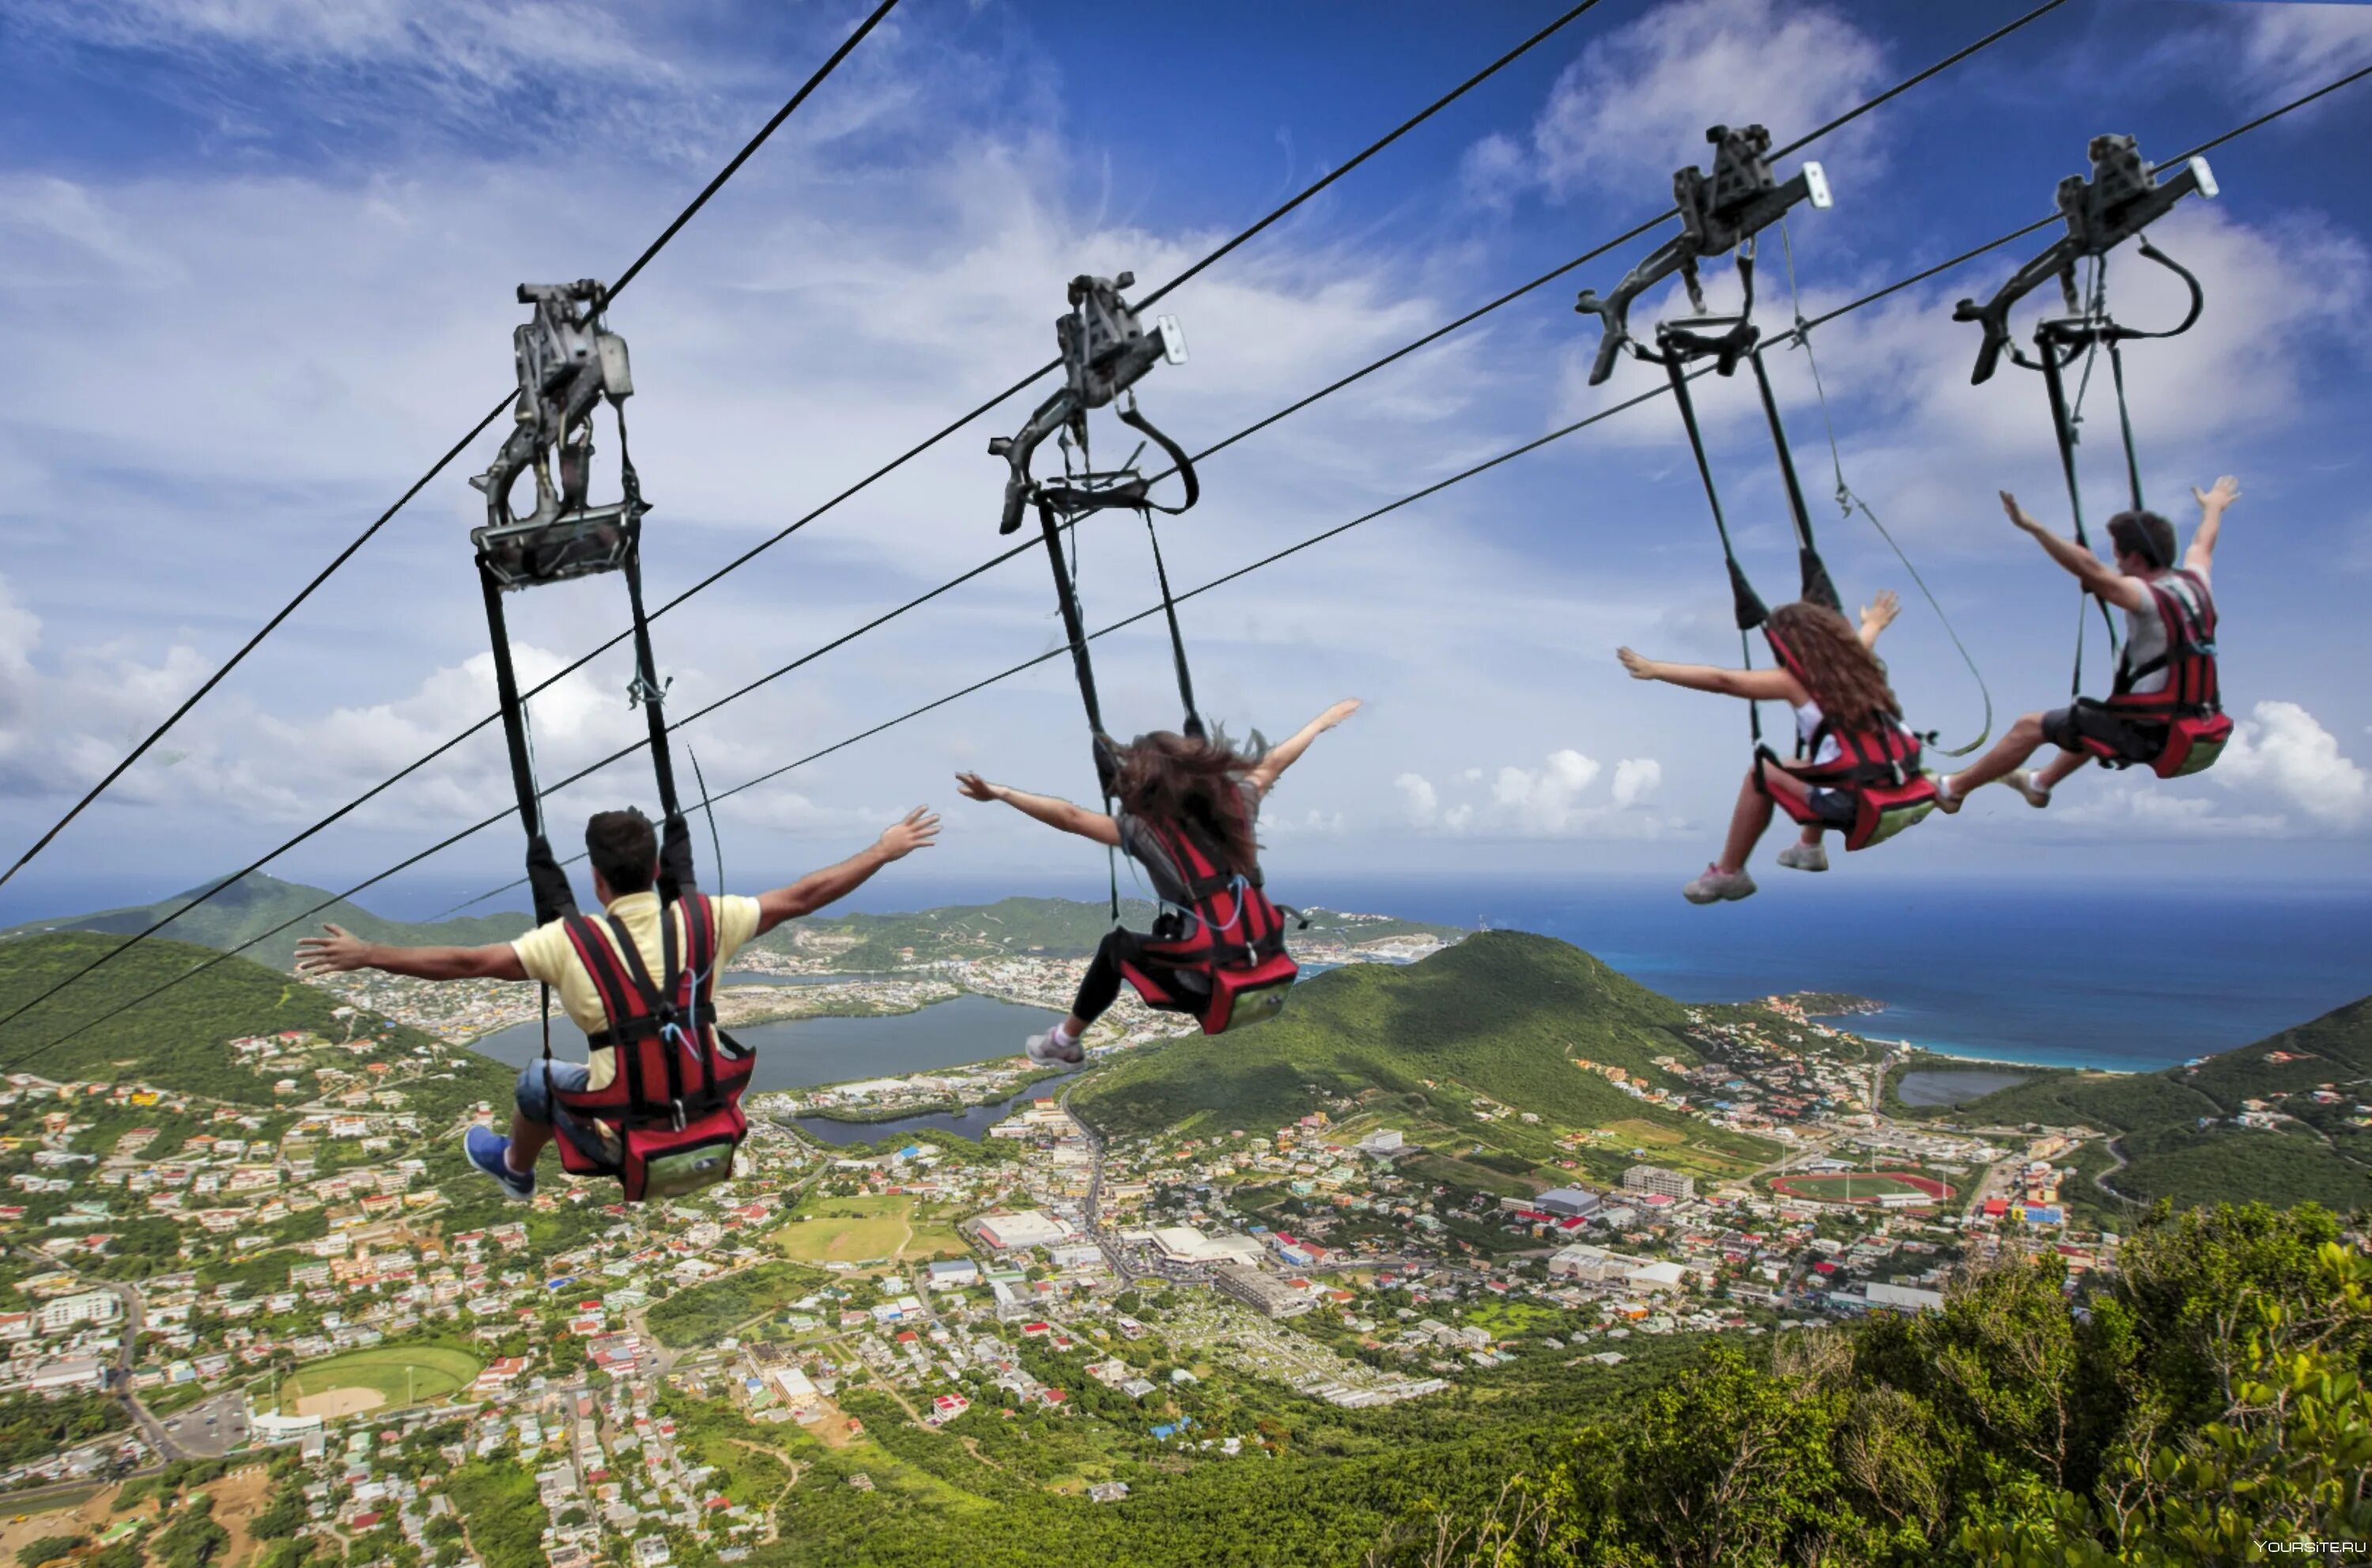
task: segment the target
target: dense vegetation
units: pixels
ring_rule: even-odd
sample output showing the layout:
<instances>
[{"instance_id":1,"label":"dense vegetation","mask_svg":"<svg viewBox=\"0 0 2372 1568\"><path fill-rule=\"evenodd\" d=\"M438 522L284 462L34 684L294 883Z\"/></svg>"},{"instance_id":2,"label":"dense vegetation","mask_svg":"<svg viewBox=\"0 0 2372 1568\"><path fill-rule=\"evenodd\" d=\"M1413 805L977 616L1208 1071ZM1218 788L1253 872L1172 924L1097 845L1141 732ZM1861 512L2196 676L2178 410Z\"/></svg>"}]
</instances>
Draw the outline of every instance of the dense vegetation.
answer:
<instances>
[{"instance_id":1,"label":"dense vegetation","mask_svg":"<svg viewBox=\"0 0 2372 1568\"><path fill-rule=\"evenodd\" d=\"M2328 1212L2250 1207L2155 1214L2123 1249L2119 1277L2076 1309L2056 1268L2012 1261L1967 1272L1938 1313L1789 1335L1767 1364L1719 1350L1621 1415L1585 1424L1553 1465L1484 1511L1448 1521L1459 1549L1442 1560L1414 1539L1390 1562L1489 1560L1503 1564L1903 1564L1954 1561L2029 1568L2108 1562L2162 1563L2255 1560L2255 1542L2372 1540L2372 1403L2362 1382L2372 1356L2372 1263L2342 1247Z\"/></svg>"},{"instance_id":2,"label":"dense vegetation","mask_svg":"<svg viewBox=\"0 0 2372 1568\"><path fill-rule=\"evenodd\" d=\"M831 1283L831 1276L820 1270L787 1261L766 1263L681 1291L649 1307L645 1318L650 1330L662 1342L677 1348L711 1345L740 1325L771 1313Z\"/></svg>"},{"instance_id":3,"label":"dense vegetation","mask_svg":"<svg viewBox=\"0 0 2372 1568\"><path fill-rule=\"evenodd\" d=\"M325 890L252 872L165 927L160 936L220 951L236 947L299 917L331 897ZM366 940L420 944L473 945L511 939L529 925L528 916L508 912L424 924L387 920L342 899L326 909L257 943L245 956L285 971L293 966L296 941L325 922L337 923ZM126 936L143 931L215 883L209 883L155 903L30 923L0 932L0 944L48 932L74 931Z\"/></svg>"},{"instance_id":4,"label":"dense vegetation","mask_svg":"<svg viewBox=\"0 0 2372 1568\"><path fill-rule=\"evenodd\" d=\"M0 1470L38 1460L129 1425L127 1414L118 1401L97 1393L68 1393L53 1400L29 1394L16 1395L0 1401Z\"/></svg>"},{"instance_id":5,"label":"dense vegetation","mask_svg":"<svg viewBox=\"0 0 2372 1568\"><path fill-rule=\"evenodd\" d=\"M2107 1179L2117 1192L2145 1202L2166 1197L2180 1207L2246 1197L2284 1204L2313 1201L2343 1212L2372 1203L2372 1132L2351 1121L2372 1068L2372 998L2366 998L2261 1041L2208 1057L2198 1065L2138 1075L2037 1068L2028 1082L1951 1108L1897 1108L1898 1115L1943 1115L1970 1123L2087 1125L2115 1135L2115 1149L2126 1165ZM2290 1094L2278 1108L2293 1120L2269 1131L2232 1125L2247 1100ZM2334 1084L2338 1098L2328 1105L2314 1103L2309 1092L2322 1084Z\"/></svg>"},{"instance_id":6,"label":"dense vegetation","mask_svg":"<svg viewBox=\"0 0 2372 1568\"><path fill-rule=\"evenodd\" d=\"M340 1040L346 1028L331 1015L340 1004L327 993L244 958L228 958L181 981L220 954L187 944L151 939L110 963L108 968L0 1027L0 1058L54 1078L134 1076L157 1086L257 1107L275 1104L269 1081L235 1063L225 1047L229 1040L264 1030L302 1029ZM59 933L0 942L0 1013L22 1005L120 944L115 936ZM506 1097L511 1074L489 1061L466 1054L451 1078L417 1080L404 1086L416 1109L435 1120L475 1099ZM391 1053L431 1043L430 1036L399 1026L378 1031ZM66 1039L68 1032L177 979L182 982L96 1027Z\"/></svg>"},{"instance_id":7,"label":"dense vegetation","mask_svg":"<svg viewBox=\"0 0 2372 1568\"><path fill-rule=\"evenodd\" d=\"M483 1568L543 1568L545 1558L541 1540L549 1517L540 1499L532 1468L509 1456L497 1454L494 1458L474 1460L453 1472L448 1486L471 1546Z\"/></svg>"},{"instance_id":8,"label":"dense vegetation","mask_svg":"<svg viewBox=\"0 0 2372 1568\"><path fill-rule=\"evenodd\" d=\"M1274 1127L1345 1093L1419 1094L1450 1082L1570 1126L1589 1126L1637 1118L1680 1125L1680 1118L1631 1099L1602 1076L1575 1066L1576 1057L1622 1069L1651 1083L1673 1083L1653 1059L1697 1062L1682 1005L1630 981L1579 949L1550 938L1504 930L1482 933L1413 967L1354 966L1319 975L1297 988L1282 1017L1240 1035L1187 1040L1123 1059L1079 1087L1073 1105L1109 1132L1135 1135L1182 1123L1197 1132Z\"/></svg>"},{"instance_id":9,"label":"dense vegetation","mask_svg":"<svg viewBox=\"0 0 2372 1568\"><path fill-rule=\"evenodd\" d=\"M1276 1452L1192 1462L1145 1434L1182 1411L1096 1396L1079 1376L1087 1352L1020 1346L1031 1371L1080 1391L1070 1413L1015 1408L991 1388L945 1433L919 1429L889 1394L856 1387L840 1400L866 1434L831 1446L795 1428L748 1428L719 1405L691 1424L704 1452L742 1436L779 1449L801 1472L779 1502L783 1538L752 1552L757 1568L832 1563L997 1568L1071 1560L1150 1568L1334 1562L1392 1568L1902 1567L1936 1562L2039 1568L2252 1561L2252 1542L2372 1540L2372 1406L2362 1379L2372 1351L2372 1263L2343 1248L2326 1211L2248 1208L2152 1215L2126 1247L2124 1273L2088 1295L2072 1295L2055 1260L1974 1265L1955 1282L1943 1312L1765 1336L1627 1342L1634 1363L1610 1371L1540 1350L1434 1400L1378 1411L1340 1411L1248 1379L1181 1391L1209 1433L1258 1431ZM1099 1506L1077 1495L1089 1481L1127 1480L1132 1496ZM771 1492L779 1472L757 1466L742 1491Z\"/></svg>"}]
</instances>

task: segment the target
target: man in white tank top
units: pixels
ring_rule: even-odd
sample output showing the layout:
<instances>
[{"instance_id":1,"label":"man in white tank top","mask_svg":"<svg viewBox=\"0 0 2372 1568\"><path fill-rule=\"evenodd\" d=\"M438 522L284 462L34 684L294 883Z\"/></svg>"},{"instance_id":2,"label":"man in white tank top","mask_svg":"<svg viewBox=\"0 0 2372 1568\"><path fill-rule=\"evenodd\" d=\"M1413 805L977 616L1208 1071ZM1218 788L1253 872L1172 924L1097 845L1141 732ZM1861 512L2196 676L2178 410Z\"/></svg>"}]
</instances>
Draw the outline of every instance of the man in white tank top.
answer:
<instances>
[{"instance_id":1,"label":"man in white tank top","mask_svg":"<svg viewBox=\"0 0 2372 1568\"><path fill-rule=\"evenodd\" d=\"M2085 592L2123 610L2127 638L2121 668L2140 672L2124 689L2137 694L2164 690L2171 673L2165 663L2170 639L2152 590L2155 586L2175 594L2195 610L2209 583L2223 514L2239 494L2237 479L2227 474L2208 491L2192 490L2202 516L2188 548L2177 561L2175 530L2168 520L2150 512L2127 512L2111 518L2108 528L2116 564L2105 565L2087 549L2049 530L2022 509L2009 493L2000 494L2012 523L2036 539L2054 561L2077 578ZM2164 726L2135 723L2088 701L2021 716L1985 755L1959 772L1938 778L1938 806L1955 813L1971 790L1996 780L2007 782L2035 807L2048 806L2052 789L2091 758L2083 742L2097 741L2134 761L2147 761L2163 738ZM2022 764L2046 742L2060 748L2060 755L2044 768L2029 773Z\"/></svg>"}]
</instances>

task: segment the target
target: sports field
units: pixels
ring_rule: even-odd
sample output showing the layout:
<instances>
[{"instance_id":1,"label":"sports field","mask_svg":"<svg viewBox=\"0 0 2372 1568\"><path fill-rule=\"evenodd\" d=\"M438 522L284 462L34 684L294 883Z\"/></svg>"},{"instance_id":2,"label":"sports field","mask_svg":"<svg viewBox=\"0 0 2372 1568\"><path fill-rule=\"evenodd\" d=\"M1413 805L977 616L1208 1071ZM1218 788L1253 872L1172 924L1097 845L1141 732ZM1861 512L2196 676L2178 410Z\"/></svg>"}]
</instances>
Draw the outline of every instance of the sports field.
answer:
<instances>
[{"instance_id":1,"label":"sports field","mask_svg":"<svg viewBox=\"0 0 2372 1568\"><path fill-rule=\"evenodd\" d=\"M1850 1171L1791 1174L1773 1179L1769 1185L1774 1193L1821 1202L1875 1202L1885 1197L1914 1194L1939 1202L1949 1200L1954 1191L1948 1184L1934 1179L1903 1172L1870 1172Z\"/></svg>"},{"instance_id":2,"label":"sports field","mask_svg":"<svg viewBox=\"0 0 2372 1568\"><path fill-rule=\"evenodd\" d=\"M964 1255L964 1247L945 1218L919 1214L922 1205L914 1198L901 1195L827 1198L817 1200L803 1214L793 1217L773 1234L776 1249L787 1259L814 1263Z\"/></svg>"},{"instance_id":3,"label":"sports field","mask_svg":"<svg viewBox=\"0 0 2372 1568\"><path fill-rule=\"evenodd\" d=\"M358 1351L304 1366L283 1380L280 1410L286 1414L319 1414L331 1420L370 1410L392 1410L445 1397L469 1386L482 1370L482 1363L464 1352L436 1346L408 1346Z\"/></svg>"}]
</instances>

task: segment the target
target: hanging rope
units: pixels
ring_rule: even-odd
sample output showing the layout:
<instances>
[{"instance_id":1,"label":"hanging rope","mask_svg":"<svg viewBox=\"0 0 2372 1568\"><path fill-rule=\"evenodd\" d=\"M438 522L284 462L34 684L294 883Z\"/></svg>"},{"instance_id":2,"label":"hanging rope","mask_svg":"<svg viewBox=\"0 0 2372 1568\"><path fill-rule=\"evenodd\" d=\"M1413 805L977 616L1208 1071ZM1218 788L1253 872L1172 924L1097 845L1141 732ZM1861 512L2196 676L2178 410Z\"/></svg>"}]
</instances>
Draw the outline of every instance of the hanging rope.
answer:
<instances>
[{"instance_id":1,"label":"hanging rope","mask_svg":"<svg viewBox=\"0 0 2372 1568\"><path fill-rule=\"evenodd\" d=\"M1927 603L1979 688L1984 715L1977 737L1961 746L1949 749L1936 747L1939 756L1960 757L1974 754L1990 740L1994 714L1990 690L1981 669L1936 598L1905 552L1868 505L1850 485L1843 470L1841 449L1811 340L1810 325L1802 310L1792 258L1792 248L1784 219L1781 226L1784 256L1794 314L1793 340L1805 354L1831 454L1834 497L1843 517L1859 511L1886 543Z\"/></svg>"}]
</instances>

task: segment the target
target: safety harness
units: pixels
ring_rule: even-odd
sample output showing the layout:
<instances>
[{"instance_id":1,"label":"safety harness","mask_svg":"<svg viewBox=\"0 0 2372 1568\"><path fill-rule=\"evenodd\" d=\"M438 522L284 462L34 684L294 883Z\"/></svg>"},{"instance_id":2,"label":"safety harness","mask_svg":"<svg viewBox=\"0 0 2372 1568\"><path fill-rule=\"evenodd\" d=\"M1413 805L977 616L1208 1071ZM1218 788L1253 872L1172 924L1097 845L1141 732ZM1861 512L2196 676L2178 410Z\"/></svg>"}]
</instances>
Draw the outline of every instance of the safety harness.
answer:
<instances>
[{"instance_id":1,"label":"safety harness","mask_svg":"<svg viewBox=\"0 0 2372 1568\"><path fill-rule=\"evenodd\" d=\"M2155 246L2145 230L2189 193L2213 199L2219 191L2205 158L2189 157L2180 171L2165 180L2143 161L2132 135L2108 134L2091 138L2087 151L2091 173L2063 178L2055 197L2068 231L2019 270L1985 303L1959 300L1954 319L1980 323L1983 335L1971 382L1979 385L1991 378L2003 356L2042 375L2077 545L2091 550L2084 517L2077 459L2084 394L2095 357L2106 350L2117 401L2131 509L2145 509L2122 354L2124 342L2178 336L2196 323L2203 309L2203 289L2197 277ZM2160 777L2178 777L2211 766L2231 730L2217 706L2213 661L2214 611L2198 584L2199 608L2180 607L2180 624L2169 611L2167 598L2154 583L2151 591L2171 647L2203 623L2205 676L2188 705L2196 712L2147 711L2125 700L2130 681L2142 676L2120 657L2116 694L2098 707L2169 727L2164 748L2150 762ZM2172 273L2188 290L2189 308L2173 327L2153 331L2120 325L2107 309L2108 252L2130 238L2140 255ZM2038 322L2031 354L2017 345L2008 315L2018 300L2056 278L2066 314ZM2083 613L2081 590L2071 691L2083 702ZM2106 765L2124 768L2135 760L2088 738L2084 746ZM2110 606L2102 600L2099 608L2112 655L2119 654L2119 637ZM2081 358L2084 373L2071 400L2064 373ZM2079 288L2078 262L2088 266L2089 279Z\"/></svg>"},{"instance_id":2,"label":"safety harness","mask_svg":"<svg viewBox=\"0 0 2372 1568\"><path fill-rule=\"evenodd\" d=\"M2217 616L2207 586L2195 573L2177 567L2150 578L2146 584L2167 640L2166 651L2136 664L2128 645L2116 673L2110 696L2100 707L2137 725L2167 726L2164 742L2148 762L2158 778L2176 778L2204 771L2218 758L2230 738L2233 723L2221 710L2215 641ZM2084 749L2107 766L2122 769L2134 761L2108 742L2083 736ZM2139 681L2161 671L2169 677L2163 689L2145 693L2133 690Z\"/></svg>"},{"instance_id":3,"label":"safety harness","mask_svg":"<svg viewBox=\"0 0 2372 1568\"><path fill-rule=\"evenodd\" d=\"M1700 361L1726 377L1742 362L1750 366L1770 432L1796 540L1802 599L1842 613L1841 600L1818 550L1811 520L1764 359L1761 330L1753 320L1756 236L1801 201L1826 209L1831 199L1819 165L1808 162L1783 186L1767 165L1772 138L1763 126L1714 126L1706 134L1715 151L1712 176L1686 167L1673 178L1684 229L1636 266L1608 297L1584 289L1576 311L1599 317L1605 331L1590 377L1593 385L1609 378L1618 351L1664 367L1689 440L1723 551L1746 665L1753 665L1750 632L1762 627L1774 658L1802 681L1804 668L1768 626L1769 613L1735 552L1691 390ZM1798 761L1789 770L1813 787L1841 789L1853 798L1855 816L1843 833L1848 851L1880 842L1924 818L1936 806L1935 784L1921 771L1922 738L1893 723L1865 730L1832 729L1825 718L1809 754L1831 733L1840 744L1840 758L1816 769ZM1693 314L1657 324L1653 349L1634 337L1627 323L1630 302L1643 290L1677 272L1683 281ZM1733 314L1708 315L1698 269L1703 259L1735 250L1742 293L1740 308ZM1837 826L1808 805L1765 783L1762 764L1785 765L1763 739L1758 703L1748 704L1757 786L1795 820Z\"/></svg>"},{"instance_id":4,"label":"safety harness","mask_svg":"<svg viewBox=\"0 0 2372 1568\"><path fill-rule=\"evenodd\" d=\"M1184 339L1174 318L1163 317L1148 334L1119 292L1134 285L1132 273L1110 280L1081 274L1068 285L1069 312L1055 322L1066 380L1015 437L992 439L988 451L1010 463L1000 533L1016 531L1026 509L1035 508L1090 733L1099 782L1107 811L1113 805L1118 748L1105 728L1073 567L1065 559L1063 536L1086 516L1099 510L1132 509L1143 517L1155 563L1187 737L1200 740L1209 734L1194 701L1190 665L1153 514L1180 515L1199 501L1200 484L1189 455L1138 411L1132 388L1159 360L1184 363ZM1193 1015L1208 1035L1257 1023L1279 1012L1298 969L1285 949L1283 915L1262 889L1259 869L1230 875L1219 842L1200 824L1138 819L1177 866L1190 894L1188 907L1165 909L1153 935L1128 943L1122 973L1151 1008ZM1087 413L1127 394L1119 418L1165 452L1184 490L1176 505L1153 501L1150 481L1131 461L1116 470L1095 471L1090 461ZM1059 432L1063 434L1066 473L1060 483L1040 482L1029 470L1036 447ZM1122 928L1116 854L1107 861L1113 929Z\"/></svg>"},{"instance_id":5,"label":"safety harness","mask_svg":"<svg viewBox=\"0 0 2372 1568\"><path fill-rule=\"evenodd\" d=\"M558 1090L552 1073L551 986L542 986L542 1065L549 1099L570 1121L558 1139L564 1167L575 1174L616 1176L629 1202L680 1195L730 1178L734 1151L747 1129L738 1107L755 1056L715 1028L710 1005L717 946L714 908L695 889L690 831L677 797L662 701L643 598L638 549L645 504L627 449L623 403L633 390L625 342L601 323L607 291L596 280L519 287L518 299L535 312L514 334L519 386L515 428L487 471L471 482L487 496L488 523L473 531L512 777L529 843L526 864L539 926L559 919L595 984L609 1026L589 1043L615 1052L614 1074L602 1088ZM624 575L632 611L635 666L628 700L644 707L663 817L658 887L664 964L656 984L622 922L608 918L615 945L578 909L545 832L527 714L515 670L504 608L504 593L614 571ZM594 409L606 399L618 423L622 499L588 505ZM508 495L523 470L534 473L538 505L525 519L513 513Z\"/></svg>"}]
</instances>

